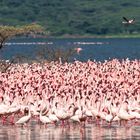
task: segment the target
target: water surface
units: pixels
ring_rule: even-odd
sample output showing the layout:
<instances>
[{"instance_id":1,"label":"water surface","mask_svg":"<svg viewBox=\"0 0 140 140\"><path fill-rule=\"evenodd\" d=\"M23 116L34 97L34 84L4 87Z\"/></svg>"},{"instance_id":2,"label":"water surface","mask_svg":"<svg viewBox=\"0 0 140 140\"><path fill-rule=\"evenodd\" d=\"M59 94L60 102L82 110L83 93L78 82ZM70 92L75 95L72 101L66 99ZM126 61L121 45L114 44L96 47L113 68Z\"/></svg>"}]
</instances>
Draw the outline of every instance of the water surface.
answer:
<instances>
[{"instance_id":1,"label":"water surface","mask_svg":"<svg viewBox=\"0 0 140 140\"><path fill-rule=\"evenodd\" d=\"M140 127L139 125L135 125L123 126L115 125L115 124L110 127L107 125L97 125L93 123L89 123L84 126L81 126L77 124L72 124L69 126L63 126L59 125L57 126L50 124L46 126L42 125L38 125L38 124L33 123L24 127L20 126L3 125L0 128L0 139L3 140L49 140L47 139L52 140L139 140L140 138Z\"/></svg>"},{"instance_id":2,"label":"water surface","mask_svg":"<svg viewBox=\"0 0 140 140\"><path fill-rule=\"evenodd\" d=\"M122 39L118 38L111 39L107 38L87 38L77 39L79 38L72 39L68 38L63 39L47 38L49 39L35 38L19 38L8 41L12 44L6 44L2 51L1 56L3 56L3 58L8 59L14 56L14 55L21 54L29 56L33 56L36 50L39 46L57 47L72 48L80 47L83 49L80 53L80 55L73 56L77 59L81 61L86 61L89 59L93 60L102 61L115 58L120 59L124 59L128 58L133 60L136 59L140 59L140 39L138 38L126 38Z\"/></svg>"}]
</instances>

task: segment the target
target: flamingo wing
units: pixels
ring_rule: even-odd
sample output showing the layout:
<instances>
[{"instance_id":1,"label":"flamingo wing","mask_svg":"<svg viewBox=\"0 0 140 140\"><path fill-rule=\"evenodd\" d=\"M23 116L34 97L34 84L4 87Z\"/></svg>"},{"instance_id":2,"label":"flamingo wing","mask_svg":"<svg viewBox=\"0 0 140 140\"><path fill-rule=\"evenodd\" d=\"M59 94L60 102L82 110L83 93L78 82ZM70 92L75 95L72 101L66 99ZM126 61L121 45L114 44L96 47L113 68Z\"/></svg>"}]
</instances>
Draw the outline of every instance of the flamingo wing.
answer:
<instances>
[{"instance_id":1,"label":"flamingo wing","mask_svg":"<svg viewBox=\"0 0 140 140\"><path fill-rule=\"evenodd\" d=\"M51 123L51 120L47 117L45 116L41 116L40 119L41 122L45 124L47 123Z\"/></svg>"},{"instance_id":2,"label":"flamingo wing","mask_svg":"<svg viewBox=\"0 0 140 140\"><path fill-rule=\"evenodd\" d=\"M23 124L29 121L30 120L30 116L23 116L23 117L19 119L16 123L17 124Z\"/></svg>"},{"instance_id":3,"label":"flamingo wing","mask_svg":"<svg viewBox=\"0 0 140 140\"><path fill-rule=\"evenodd\" d=\"M125 17L122 18L127 22L129 22L129 20Z\"/></svg>"}]
</instances>

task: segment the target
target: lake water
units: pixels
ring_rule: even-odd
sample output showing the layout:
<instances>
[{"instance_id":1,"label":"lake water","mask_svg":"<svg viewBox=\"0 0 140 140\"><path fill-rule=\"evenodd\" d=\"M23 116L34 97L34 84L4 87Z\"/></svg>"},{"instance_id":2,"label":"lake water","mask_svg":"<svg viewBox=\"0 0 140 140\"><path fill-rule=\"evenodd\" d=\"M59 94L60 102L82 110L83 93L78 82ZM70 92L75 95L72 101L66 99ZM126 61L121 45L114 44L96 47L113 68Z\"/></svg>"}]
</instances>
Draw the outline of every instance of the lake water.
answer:
<instances>
[{"instance_id":1,"label":"lake water","mask_svg":"<svg viewBox=\"0 0 140 140\"><path fill-rule=\"evenodd\" d=\"M63 127L60 125L57 126L50 124L46 126L40 125L38 125L34 123L31 124L24 127L20 126L16 126L6 125L0 127L0 140L139 140L140 138L140 126L138 125L131 126L130 123L128 127L122 126L120 126L115 124L110 127L109 127L106 125L97 125L94 123L88 123L84 126L81 126L77 124L72 124L69 126L63 126Z\"/></svg>"},{"instance_id":2,"label":"lake water","mask_svg":"<svg viewBox=\"0 0 140 140\"><path fill-rule=\"evenodd\" d=\"M83 49L80 53L79 55L74 56L73 60L75 58L81 61L86 61L89 59L93 60L102 61L115 58L121 59L125 59L128 58L132 60L133 59L140 59L140 39L138 38L127 38L121 39L117 38L113 39L101 38L92 38L72 39L57 39L51 38L45 39L37 38L39 39L33 38L17 38L19 39L14 39L8 42L10 43L6 44L2 51L2 52L0 55L5 59L9 59L15 55L20 55L20 54L28 56L33 56L38 47L42 46L55 47L63 47L67 49L68 48L74 48L79 47Z\"/></svg>"}]
</instances>

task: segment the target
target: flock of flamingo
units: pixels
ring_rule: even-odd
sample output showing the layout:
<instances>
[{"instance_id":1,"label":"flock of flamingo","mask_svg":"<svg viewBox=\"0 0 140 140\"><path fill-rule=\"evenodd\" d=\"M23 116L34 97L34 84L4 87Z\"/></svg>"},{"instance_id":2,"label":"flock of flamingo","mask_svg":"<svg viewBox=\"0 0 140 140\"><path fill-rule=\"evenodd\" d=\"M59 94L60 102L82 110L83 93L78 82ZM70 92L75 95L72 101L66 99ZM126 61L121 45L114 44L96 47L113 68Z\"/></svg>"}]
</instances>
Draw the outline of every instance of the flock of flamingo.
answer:
<instances>
[{"instance_id":1,"label":"flock of flamingo","mask_svg":"<svg viewBox=\"0 0 140 140\"><path fill-rule=\"evenodd\" d=\"M2 124L7 124L23 125L28 123L31 119L35 119L37 123L50 124L57 123L61 122L64 126L65 124L73 122L77 123L82 124L90 120L94 123L104 123L110 125L116 121L119 125L126 125L128 121L134 124L135 122L139 123L140 117L140 60L130 60L128 59L120 61L116 59L102 62L90 61L84 62L76 61L72 63L64 63L54 62L41 64L37 63L29 64L26 63L22 64L12 64L9 68L5 73L0 72L0 116Z\"/></svg>"}]
</instances>

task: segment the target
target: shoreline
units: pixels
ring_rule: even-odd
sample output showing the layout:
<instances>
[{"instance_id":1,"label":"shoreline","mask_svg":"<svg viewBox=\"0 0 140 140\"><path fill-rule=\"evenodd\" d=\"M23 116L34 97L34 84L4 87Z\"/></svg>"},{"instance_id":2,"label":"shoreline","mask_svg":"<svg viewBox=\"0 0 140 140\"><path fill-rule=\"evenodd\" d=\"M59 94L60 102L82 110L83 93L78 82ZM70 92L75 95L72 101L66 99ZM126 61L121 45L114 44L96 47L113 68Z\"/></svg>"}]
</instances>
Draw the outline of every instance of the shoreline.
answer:
<instances>
[{"instance_id":1,"label":"shoreline","mask_svg":"<svg viewBox=\"0 0 140 140\"><path fill-rule=\"evenodd\" d=\"M11 39L24 38L36 38L34 39L39 38L43 38L46 39L44 38L52 39L50 38L55 39L64 39L68 38L77 39L75 38L79 39L82 38L80 39L87 38L105 38L109 39L118 38L140 38L140 34L130 35L122 34L118 35L120 34L116 35L69 35L65 34L67 35L53 36L54 35L41 36L32 36L34 37L30 36L29 37L23 36L18 36Z\"/></svg>"},{"instance_id":2,"label":"shoreline","mask_svg":"<svg viewBox=\"0 0 140 140\"><path fill-rule=\"evenodd\" d=\"M140 34L134 35L129 35L122 34L118 35L67 35L57 36L53 36L43 37L46 38L59 38L57 39L61 38L59 39L63 38L61 39L66 38L80 38L78 39L83 38L140 38Z\"/></svg>"}]
</instances>

